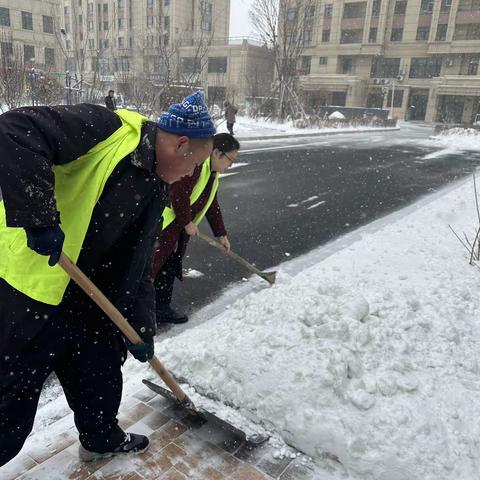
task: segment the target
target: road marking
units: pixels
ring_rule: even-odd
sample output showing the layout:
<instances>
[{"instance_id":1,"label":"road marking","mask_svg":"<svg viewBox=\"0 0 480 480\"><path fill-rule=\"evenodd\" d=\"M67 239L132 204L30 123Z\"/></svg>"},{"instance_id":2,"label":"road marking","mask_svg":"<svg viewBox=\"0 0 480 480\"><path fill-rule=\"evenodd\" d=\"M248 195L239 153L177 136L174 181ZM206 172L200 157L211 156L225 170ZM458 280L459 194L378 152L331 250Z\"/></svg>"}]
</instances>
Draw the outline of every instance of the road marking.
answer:
<instances>
[{"instance_id":1,"label":"road marking","mask_svg":"<svg viewBox=\"0 0 480 480\"><path fill-rule=\"evenodd\" d=\"M320 145L324 145L329 143L331 142L312 142L310 143L299 144L287 145L283 146L269 147L254 149L245 150L241 150L242 155L247 154L260 152L277 150L286 149L291 149L293 150L297 148L302 147Z\"/></svg>"}]
</instances>

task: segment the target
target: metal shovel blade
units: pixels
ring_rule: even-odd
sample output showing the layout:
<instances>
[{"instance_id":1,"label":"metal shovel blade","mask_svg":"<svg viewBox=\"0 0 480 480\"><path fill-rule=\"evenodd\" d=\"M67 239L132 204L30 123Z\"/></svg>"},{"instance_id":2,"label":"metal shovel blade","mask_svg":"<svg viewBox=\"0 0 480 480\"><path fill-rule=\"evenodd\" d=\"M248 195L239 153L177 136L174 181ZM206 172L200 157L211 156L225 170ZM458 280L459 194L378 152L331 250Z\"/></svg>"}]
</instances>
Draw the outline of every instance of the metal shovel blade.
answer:
<instances>
[{"instance_id":1,"label":"metal shovel blade","mask_svg":"<svg viewBox=\"0 0 480 480\"><path fill-rule=\"evenodd\" d=\"M262 272L262 278L264 278L270 285L274 285L276 280L276 271L272 271L274 272Z\"/></svg>"},{"instance_id":2,"label":"metal shovel blade","mask_svg":"<svg viewBox=\"0 0 480 480\"><path fill-rule=\"evenodd\" d=\"M176 404L178 406L186 409L191 420L201 425L208 422L209 426L220 429L229 433L243 441L247 442L254 447L266 442L269 438L268 436L261 434L255 434L247 436L244 432L233 425L213 414L201 408L192 407L193 404L184 405L175 397L171 391L148 380L144 379L141 381L151 390Z\"/></svg>"}]
</instances>

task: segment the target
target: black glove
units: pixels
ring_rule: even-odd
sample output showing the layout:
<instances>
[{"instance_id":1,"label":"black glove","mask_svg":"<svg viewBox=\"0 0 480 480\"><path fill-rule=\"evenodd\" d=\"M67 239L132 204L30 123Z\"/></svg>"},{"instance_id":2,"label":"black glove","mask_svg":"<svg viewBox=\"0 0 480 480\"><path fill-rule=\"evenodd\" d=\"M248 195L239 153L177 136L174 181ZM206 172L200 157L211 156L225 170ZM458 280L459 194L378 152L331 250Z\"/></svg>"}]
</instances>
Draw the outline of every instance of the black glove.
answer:
<instances>
[{"instance_id":1,"label":"black glove","mask_svg":"<svg viewBox=\"0 0 480 480\"><path fill-rule=\"evenodd\" d=\"M148 338L144 339L144 343L133 344L127 340L126 345L128 350L132 355L135 359L143 363L146 362L153 357L154 353L154 349L153 336Z\"/></svg>"},{"instance_id":2,"label":"black glove","mask_svg":"<svg viewBox=\"0 0 480 480\"><path fill-rule=\"evenodd\" d=\"M50 256L48 263L51 267L58 263L61 254L65 236L59 225L54 226L44 227L31 227L25 228L27 239L27 246L40 255Z\"/></svg>"}]
</instances>

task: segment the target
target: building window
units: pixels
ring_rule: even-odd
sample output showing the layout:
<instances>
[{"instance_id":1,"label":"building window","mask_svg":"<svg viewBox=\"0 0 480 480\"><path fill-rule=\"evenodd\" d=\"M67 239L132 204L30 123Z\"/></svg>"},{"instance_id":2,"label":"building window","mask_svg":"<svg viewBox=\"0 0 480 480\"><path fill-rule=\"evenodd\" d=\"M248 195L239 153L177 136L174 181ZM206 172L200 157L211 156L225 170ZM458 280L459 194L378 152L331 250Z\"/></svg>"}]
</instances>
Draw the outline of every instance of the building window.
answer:
<instances>
[{"instance_id":1,"label":"building window","mask_svg":"<svg viewBox=\"0 0 480 480\"><path fill-rule=\"evenodd\" d=\"M324 7L324 16L327 17L332 17L333 11L333 4L326 4Z\"/></svg>"},{"instance_id":2,"label":"building window","mask_svg":"<svg viewBox=\"0 0 480 480\"><path fill-rule=\"evenodd\" d=\"M362 43L363 30L342 30L340 43L345 44Z\"/></svg>"},{"instance_id":3,"label":"building window","mask_svg":"<svg viewBox=\"0 0 480 480\"><path fill-rule=\"evenodd\" d=\"M305 7L305 18L313 18L315 15L315 7L314 5L310 5Z\"/></svg>"},{"instance_id":4,"label":"building window","mask_svg":"<svg viewBox=\"0 0 480 480\"><path fill-rule=\"evenodd\" d=\"M463 25L456 25L453 40L480 40L480 24L475 24L471 24Z\"/></svg>"},{"instance_id":5,"label":"building window","mask_svg":"<svg viewBox=\"0 0 480 480\"><path fill-rule=\"evenodd\" d=\"M437 28L436 37L436 41L446 41L448 26L448 24L439 24Z\"/></svg>"},{"instance_id":6,"label":"building window","mask_svg":"<svg viewBox=\"0 0 480 480\"><path fill-rule=\"evenodd\" d=\"M195 57L184 57L182 58L181 59L181 66L182 72L187 74L200 73L201 71L201 66L200 59L199 59Z\"/></svg>"},{"instance_id":7,"label":"building window","mask_svg":"<svg viewBox=\"0 0 480 480\"><path fill-rule=\"evenodd\" d=\"M312 44L313 37L313 33L312 30L305 30L303 36L303 44L304 46L308 46Z\"/></svg>"},{"instance_id":8,"label":"building window","mask_svg":"<svg viewBox=\"0 0 480 480\"><path fill-rule=\"evenodd\" d=\"M71 50L71 40L66 40L66 48L67 50Z\"/></svg>"},{"instance_id":9,"label":"building window","mask_svg":"<svg viewBox=\"0 0 480 480\"><path fill-rule=\"evenodd\" d=\"M164 29L168 31L170 28L170 18L169 16L165 16L164 19Z\"/></svg>"},{"instance_id":10,"label":"building window","mask_svg":"<svg viewBox=\"0 0 480 480\"><path fill-rule=\"evenodd\" d=\"M474 75L474 76L478 74L479 66L479 60L477 59L475 60L471 60L468 65L467 71L467 75Z\"/></svg>"},{"instance_id":11,"label":"building window","mask_svg":"<svg viewBox=\"0 0 480 480\"><path fill-rule=\"evenodd\" d=\"M203 0L201 0L201 9L202 15L211 17L213 12L213 5L211 1Z\"/></svg>"},{"instance_id":12,"label":"building window","mask_svg":"<svg viewBox=\"0 0 480 480\"><path fill-rule=\"evenodd\" d=\"M123 48L125 47L124 38L125 37L119 37L118 40L118 48Z\"/></svg>"},{"instance_id":13,"label":"building window","mask_svg":"<svg viewBox=\"0 0 480 480\"><path fill-rule=\"evenodd\" d=\"M421 3L421 7L420 9L421 13L425 14L429 14L433 12L434 2L434 0L422 0Z\"/></svg>"},{"instance_id":14,"label":"building window","mask_svg":"<svg viewBox=\"0 0 480 480\"><path fill-rule=\"evenodd\" d=\"M393 78L398 76L400 68L400 58L389 58L379 57L375 58L372 64L370 76L373 78Z\"/></svg>"},{"instance_id":15,"label":"building window","mask_svg":"<svg viewBox=\"0 0 480 480\"><path fill-rule=\"evenodd\" d=\"M343 18L347 19L358 18L364 18L366 13L366 2L361 2L363 3L346 3L344 7Z\"/></svg>"},{"instance_id":16,"label":"building window","mask_svg":"<svg viewBox=\"0 0 480 480\"><path fill-rule=\"evenodd\" d=\"M154 0L147 0L147 8L153 8L154 4Z\"/></svg>"},{"instance_id":17,"label":"building window","mask_svg":"<svg viewBox=\"0 0 480 480\"><path fill-rule=\"evenodd\" d=\"M105 49L109 48L109 39L104 39L103 42L103 48Z\"/></svg>"},{"instance_id":18,"label":"building window","mask_svg":"<svg viewBox=\"0 0 480 480\"><path fill-rule=\"evenodd\" d=\"M125 73L130 71L129 59L125 57L122 57L120 60L121 72L125 72Z\"/></svg>"},{"instance_id":19,"label":"building window","mask_svg":"<svg viewBox=\"0 0 480 480\"><path fill-rule=\"evenodd\" d=\"M430 27L418 27L417 29L416 40L419 41L428 41Z\"/></svg>"},{"instance_id":20,"label":"building window","mask_svg":"<svg viewBox=\"0 0 480 480\"><path fill-rule=\"evenodd\" d=\"M480 1L478 0L460 0L459 3L458 10L461 11L466 11L479 10L480 8Z\"/></svg>"},{"instance_id":21,"label":"building window","mask_svg":"<svg viewBox=\"0 0 480 480\"><path fill-rule=\"evenodd\" d=\"M377 17L380 15L381 5L381 0L374 0L372 6L372 17Z\"/></svg>"},{"instance_id":22,"label":"building window","mask_svg":"<svg viewBox=\"0 0 480 480\"><path fill-rule=\"evenodd\" d=\"M403 37L403 28L393 28L391 34L391 41L394 42L401 42Z\"/></svg>"},{"instance_id":23,"label":"building window","mask_svg":"<svg viewBox=\"0 0 480 480\"><path fill-rule=\"evenodd\" d=\"M328 57L319 57L319 64L322 65L327 65L328 63Z\"/></svg>"},{"instance_id":24,"label":"building window","mask_svg":"<svg viewBox=\"0 0 480 480\"><path fill-rule=\"evenodd\" d=\"M442 0L440 9L441 13L447 13L450 11L451 7L452 0Z\"/></svg>"},{"instance_id":25,"label":"building window","mask_svg":"<svg viewBox=\"0 0 480 480\"><path fill-rule=\"evenodd\" d=\"M23 11L21 12L22 22L22 28L26 30L33 30L33 22L32 13Z\"/></svg>"},{"instance_id":26,"label":"building window","mask_svg":"<svg viewBox=\"0 0 480 480\"><path fill-rule=\"evenodd\" d=\"M301 59L301 74L304 75L309 75L311 72L311 56L302 56Z\"/></svg>"},{"instance_id":27,"label":"building window","mask_svg":"<svg viewBox=\"0 0 480 480\"><path fill-rule=\"evenodd\" d=\"M87 23L87 31L92 32L94 29L94 24L93 20L89 20Z\"/></svg>"},{"instance_id":28,"label":"building window","mask_svg":"<svg viewBox=\"0 0 480 480\"><path fill-rule=\"evenodd\" d=\"M207 32L211 32L212 28L212 22L209 20L203 20L201 23L201 25L202 31Z\"/></svg>"},{"instance_id":29,"label":"building window","mask_svg":"<svg viewBox=\"0 0 480 480\"><path fill-rule=\"evenodd\" d=\"M169 6L170 4L170 0L164 0L164 6Z\"/></svg>"},{"instance_id":30,"label":"building window","mask_svg":"<svg viewBox=\"0 0 480 480\"><path fill-rule=\"evenodd\" d=\"M103 12L104 16L106 14L108 14L108 3L104 3L103 6Z\"/></svg>"},{"instance_id":31,"label":"building window","mask_svg":"<svg viewBox=\"0 0 480 480\"><path fill-rule=\"evenodd\" d=\"M27 62L34 62L35 58L35 47L32 45L24 45L24 61Z\"/></svg>"},{"instance_id":32,"label":"building window","mask_svg":"<svg viewBox=\"0 0 480 480\"><path fill-rule=\"evenodd\" d=\"M326 43L330 41L330 30L323 30L322 35L322 42L324 42Z\"/></svg>"},{"instance_id":33,"label":"building window","mask_svg":"<svg viewBox=\"0 0 480 480\"><path fill-rule=\"evenodd\" d=\"M125 28L125 19L123 18L118 18L118 29L120 30L124 30ZM153 24L153 17L147 17L147 26L150 26L150 28ZM148 20L151 19L152 21L152 25L149 25L149 24Z\"/></svg>"},{"instance_id":34,"label":"building window","mask_svg":"<svg viewBox=\"0 0 480 480\"><path fill-rule=\"evenodd\" d=\"M95 41L94 39L90 39L88 40L89 48L90 50L94 50L95 48Z\"/></svg>"},{"instance_id":35,"label":"building window","mask_svg":"<svg viewBox=\"0 0 480 480\"><path fill-rule=\"evenodd\" d=\"M407 1L405 0L397 0L395 4L394 14L397 15L405 15L406 13L407 5Z\"/></svg>"},{"instance_id":36,"label":"building window","mask_svg":"<svg viewBox=\"0 0 480 480\"><path fill-rule=\"evenodd\" d=\"M428 57L426 58L411 58L410 72L409 74L410 78L429 78L441 76L440 75L442 64L442 57Z\"/></svg>"},{"instance_id":37,"label":"building window","mask_svg":"<svg viewBox=\"0 0 480 480\"><path fill-rule=\"evenodd\" d=\"M93 15L94 11L94 4L92 3L88 3L87 6L87 14L89 15Z\"/></svg>"},{"instance_id":38,"label":"building window","mask_svg":"<svg viewBox=\"0 0 480 480\"><path fill-rule=\"evenodd\" d=\"M108 21L104 21L103 24L103 29L104 31L108 31L109 29L109 23Z\"/></svg>"},{"instance_id":39,"label":"building window","mask_svg":"<svg viewBox=\"0 0 480 480\"><path fill-rule=\"evenodd\" d=\"M9 9L4 7L0 7L0 26L10 26L10 13Z\"/></svg>"},{"instance_id":40,"label":"building window","mask_svg":"<svg viewBox=\"0 0 480 480\"><path fill-rule=\"evenodd\" d=\"M377 39L378 28L372 27L371 29L370 27L368 42L371 43L376 43Z\"/></svg>"},{"instance_id":41,"label":"building window","mask_svg":"<svg viewBox=\"0 0 480 480\"><path fill-rule=\"evenodd\" d=\"M297 18L297 9L295 8L288 8L287 13L287 20L290 21L295 21Z\"/></svg>"},{"instance_id":42,"label":"building window","mask_svg":"<svg viewBox=\"0 0 480 480\"><path fill-rule=\"evenodd\" d=\"M403 103L404 92L405 91L396 89L394 94L393 103L393 107L396 108L401 108ZM389 90L387 100L387 106L391 108L392 102L392 90Z\"/></svg>"},{"instance_id":43,"label":"building window","mask_svg":"<svg viewBox=\"0 0 480 480\"><path fill-rule=\"evenodd\" d=\"M152 48L154 45L154 36L152 35L147 35L146 38L145 46L148 48Z\"/></svg>"},{"instance_id":44,"label":"building window","mask_svg":"<svg viewBox=\"0 0 480 480\"><path fill-rule=\"evenodd\" d=\"M123 9L125 5L125 4L124 0L118 0L118 9Z\"/></svg>"},{"instance_id":45,"label":"building window","mask_svg":"<svg viewBox=\"0 0 480 480\"><path fill-rule=\"evenodd\" d=\"M55 52L54 48L45 47L44 53L45 57L45 65L48 66L54 66L55 64Z\"/></svg>"},{"instance_id":46,"label":"building window","mask_svg":"<svg viewBox=\"0 0 480 480\"><path fill-rule=\"evenodd\" d=\"M13 59L13 44L10 42L1 42L1 57L2 63L7 63L9 64Z\"/></svg>"},{"instance_id":47,"label":"building window","mask_svg":"<svg viewBox=\"0 0 480 480\"><path fill-rule=\"evenodd\" d=\"M343 74L352 74L354 70L354 63L352 58L348 57L344 58L340 57L340 72Z\"/></svg>"},{"instance_id":48,"label":"building window","mask_svg":"<svg viewBox=\"0 0 480 480\"><path fill-rule=\"evenodd\" d=\"M226 73L227 71L227 57L209 57L208 60L208 73Z\"/></svg>"}]
</instances>

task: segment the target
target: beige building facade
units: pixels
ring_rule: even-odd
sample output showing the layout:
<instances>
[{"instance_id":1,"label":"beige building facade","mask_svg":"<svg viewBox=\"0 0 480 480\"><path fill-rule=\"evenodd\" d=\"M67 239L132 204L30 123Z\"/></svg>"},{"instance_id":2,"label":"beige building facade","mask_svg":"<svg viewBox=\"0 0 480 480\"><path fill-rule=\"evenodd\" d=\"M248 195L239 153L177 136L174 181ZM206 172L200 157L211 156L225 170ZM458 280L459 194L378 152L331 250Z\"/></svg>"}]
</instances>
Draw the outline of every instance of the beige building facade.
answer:
<instances>
[{"instance_id":1,"label":"beige building facade","mask_svg":"<svg viewBox=\"0 0 480 480\"><path fill-rule=\"evenodd\" d=\"M210 46L206 52L204 60L198 63L196 72L199 84L205 91L209 103L221 105L226 99L238 105L257 104L270 93L274 70L272 51L258 44L255 40L244 38L242 39L227 39L223 42ZM195 54L195 47L185 47L180 50L182 68L188 67L192 68L193 63L191 59Z\"/></svg>"},{"instance_id":2,"label":"beige building facade","mask_svg":"<svg viewBox=\"0 0 480 480\"><path fill-rule=\"evenodd\" d=\"M300 84L308 108L313 110L320 105L392 108L394 116L404 119L462 123L471 123L480 112L480 0L323 0L311 2L315 8L311 31L305 32L304 47L300 61ZM290 11L293 19L296 12Z\"/></svg>"},{"instance_id":3,"label":"beige building facade","mask_svg":"<svg viewBox=\"0 0 480 480\"><path fill-rule=\"evenodd\" d=\"M26 68L33 67L51 72L58 72L60 64L60 59L55 29L58 22L58 2L54 0L0 0L0 7L0 52L3 60L16 55L24 59Z\"/></svg>"}]
</instances>

